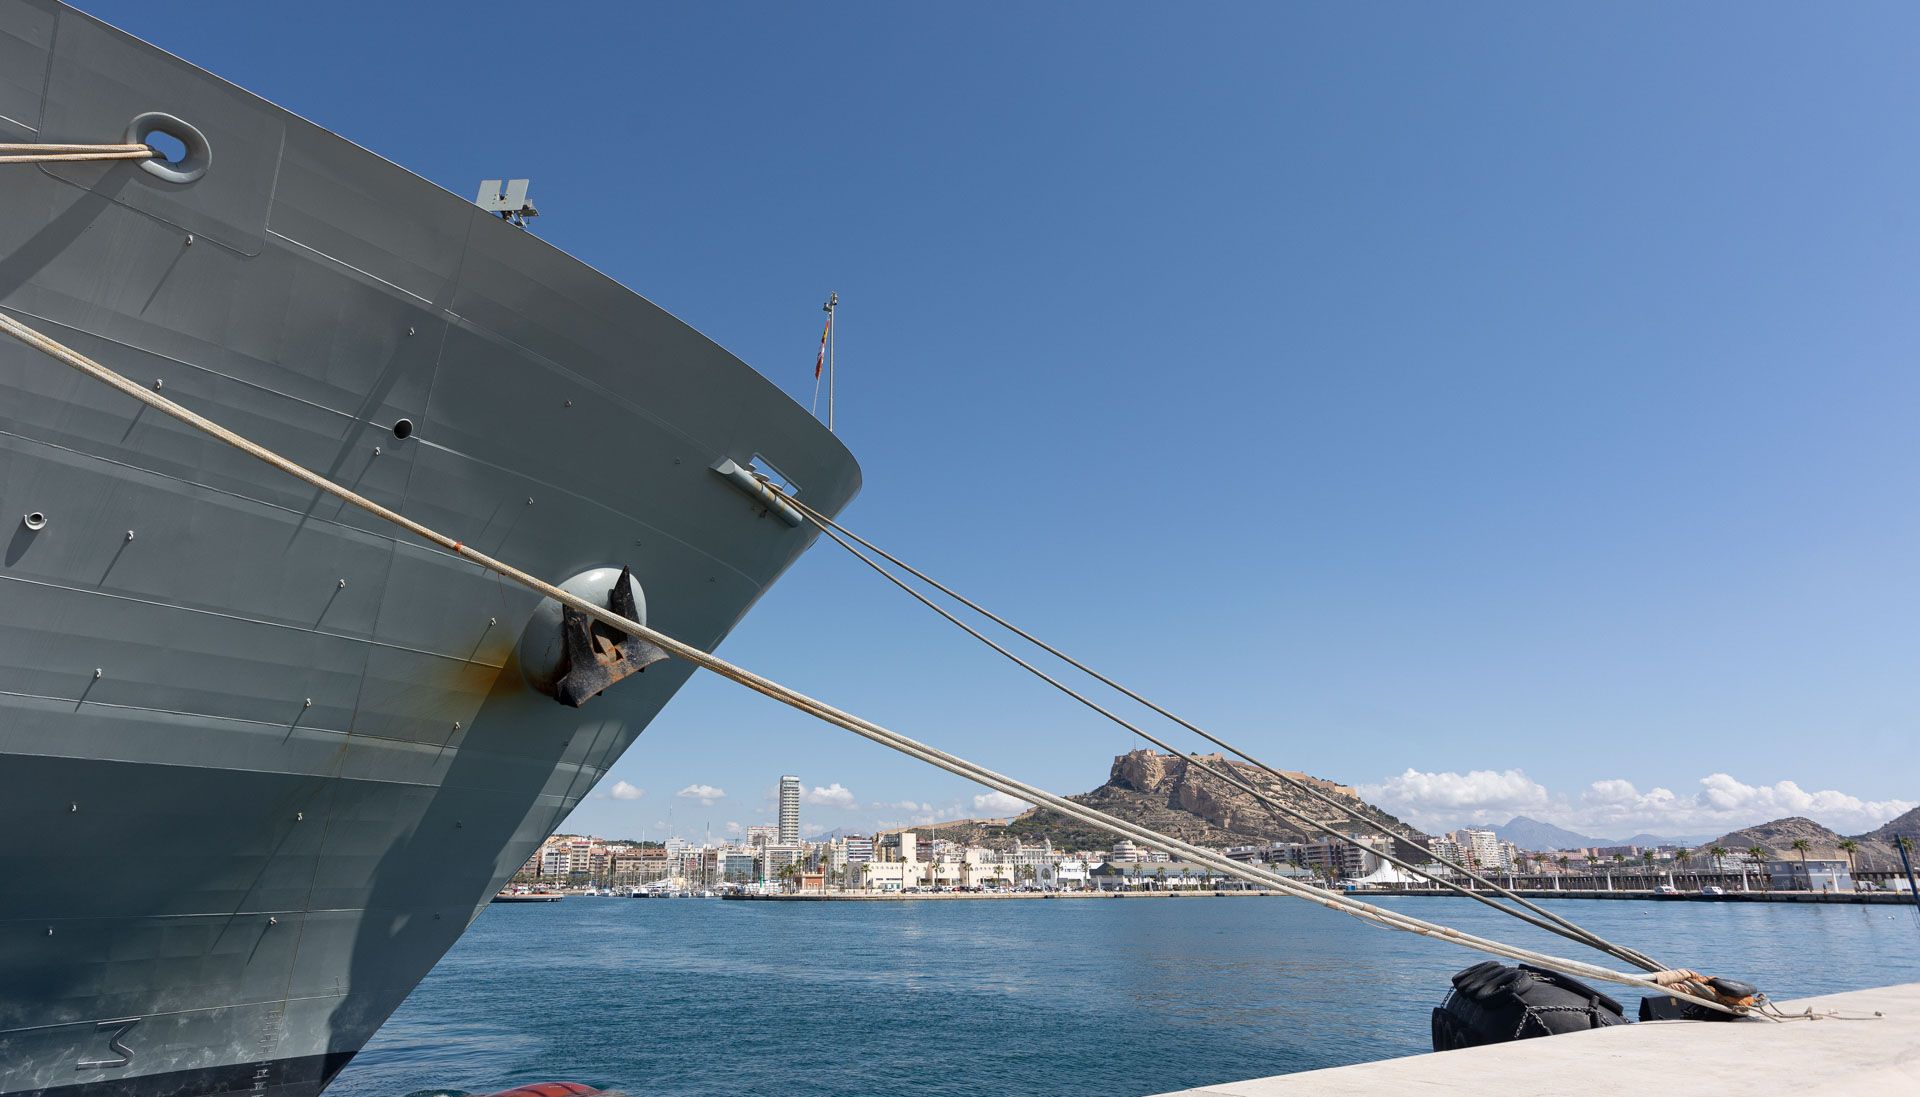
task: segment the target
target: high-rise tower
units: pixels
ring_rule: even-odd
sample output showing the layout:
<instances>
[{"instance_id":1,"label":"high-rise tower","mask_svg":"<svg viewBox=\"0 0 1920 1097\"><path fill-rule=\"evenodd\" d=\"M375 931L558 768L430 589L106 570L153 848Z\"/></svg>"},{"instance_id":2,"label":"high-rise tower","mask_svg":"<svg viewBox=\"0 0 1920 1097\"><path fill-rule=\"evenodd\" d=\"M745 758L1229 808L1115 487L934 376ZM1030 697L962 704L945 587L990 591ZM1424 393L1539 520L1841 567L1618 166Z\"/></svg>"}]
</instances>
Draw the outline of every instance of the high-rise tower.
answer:
<instances>
[{"instance_id":1,"label":"high-rise tower","mask_svg":"<svg viewBox=\"0 0 1920 1097\"><path fill-rule=\"evenodd\" d=\"M780 778L778 823L779 833L779 842L785 846L799 842L799 810L801 790L801 780L795 775L785 775Z\"/></svg>"}]
</instances>

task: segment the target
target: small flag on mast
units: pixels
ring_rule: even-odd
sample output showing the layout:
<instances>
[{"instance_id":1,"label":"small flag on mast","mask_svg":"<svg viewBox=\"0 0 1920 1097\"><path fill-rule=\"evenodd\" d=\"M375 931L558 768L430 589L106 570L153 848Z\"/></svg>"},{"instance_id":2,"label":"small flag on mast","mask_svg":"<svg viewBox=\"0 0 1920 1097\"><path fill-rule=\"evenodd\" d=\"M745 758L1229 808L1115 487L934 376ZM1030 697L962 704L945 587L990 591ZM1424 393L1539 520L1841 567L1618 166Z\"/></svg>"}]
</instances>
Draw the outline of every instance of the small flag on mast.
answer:
<instances>
[{"instance_id":1,"label":"small flag on mast","mask_svg":"<svg viewBox=\"0 0 1920 1097\"><path fill-rule=\"evenodd\" d=\"M828 310L828 316L823 331L816 361L815 378L818 381L821 377L826 355L829 334L833 318L831 310Z\"/></svg>"}]
</instances>

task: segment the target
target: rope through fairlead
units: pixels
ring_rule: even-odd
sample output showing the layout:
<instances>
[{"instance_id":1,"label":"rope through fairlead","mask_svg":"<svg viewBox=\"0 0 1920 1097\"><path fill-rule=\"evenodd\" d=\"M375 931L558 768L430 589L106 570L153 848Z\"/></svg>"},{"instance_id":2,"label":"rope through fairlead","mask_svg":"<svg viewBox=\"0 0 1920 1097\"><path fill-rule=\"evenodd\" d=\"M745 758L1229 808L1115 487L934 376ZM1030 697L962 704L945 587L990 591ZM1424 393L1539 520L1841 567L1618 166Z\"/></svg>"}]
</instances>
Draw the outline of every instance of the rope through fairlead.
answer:
<instances>
[{"instance_id":1,"label":"rope through fairlead","mask_svg":"<svg viewBox=\"0 0 1920 1097\"><path fill-rule=\"evenodd\" d=\"M157 150L145 144L69 144L47 143L0 143L0 164L114 160L143 160L159 156Z\"/></svg>"},{"instance_id":2,"label":"rope through fairlead","mask_svg":"<svg viewBox=\"0 0 1920 1097\"><path fill-rule=\"evenodd\" d=\"M1645 992L1676 997L1721 1013L1736 1014L1740 1011L1678 985L1499 942L1300 883L1092 809L981 766L844 711L588 601L421 524L324 477L127 378L0 311L0 331L74 369L330 495L624 633L646 639L675 656L828 723L992 789L1199 864L1377 925L1445 940L1492 955L1575 976L1636 987Z\"/></svg>"},{"instance_id":3,"label":"rope through fairlead","mask_svg":"<svg viewBox=\"0 0 1920 1097\"><path fill-rule=\"evenodd\" d=\"M1243 780L1210 767L1195 754L1181 752L1062 683L979 632L854 548L842 534L957 602L1116 691L1237 756L1268 775L1393 841L1403 840L1394 831L1359 810L1259 760L987 609L819 512L762 478L767 486L858 559L930 609L1029 672L1113 722L1150 743L1181 756L1211 776L1254 796L1269 812L1283 814L1346 843L1358 845L1354 837L1284 807ZM1432 853L1434 860L1526 909L1517 911L1471 888L1369 846L1369 851L1427 880L1535 926L1588 945L1654 973L1668 968L1637 950L1608 941L1567 918L1546 909L1443 855Z\"/></svg>"}]
</instances>

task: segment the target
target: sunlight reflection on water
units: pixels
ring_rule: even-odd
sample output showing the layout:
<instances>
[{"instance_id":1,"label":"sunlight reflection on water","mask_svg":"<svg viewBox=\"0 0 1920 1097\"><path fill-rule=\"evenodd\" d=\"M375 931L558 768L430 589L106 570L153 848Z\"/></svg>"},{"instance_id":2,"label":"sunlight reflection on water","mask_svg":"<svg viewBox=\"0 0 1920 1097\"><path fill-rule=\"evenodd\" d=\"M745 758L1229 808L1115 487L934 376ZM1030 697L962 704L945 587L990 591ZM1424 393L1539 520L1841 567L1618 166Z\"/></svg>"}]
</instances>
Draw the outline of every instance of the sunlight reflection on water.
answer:
<instances>
[{"instance_id":1,"label":"sunlight reflection on water","mask_svg":"<svg viewBox=\"0 0 1920 1097\"><path fill-rule=\"evenodd\" d=\"M1479 956L1279 898L803 904L572 898L562 903L491 907L330 1090L326 1097L462 1097L540 1081L567 1080L655 1095L765 1094L798 1095L1143 1094L1427 1050L1428 1016L1453 973ZM1581 901L1554 905L1591 927L1669 961L1750 978L1784 998L1920 979L1920 938L1912 911L1890 907ZM1475 932L1567 954L1571 946L1465 900L1420 898L1386 903Z\"/></svg>"}]
</instances>

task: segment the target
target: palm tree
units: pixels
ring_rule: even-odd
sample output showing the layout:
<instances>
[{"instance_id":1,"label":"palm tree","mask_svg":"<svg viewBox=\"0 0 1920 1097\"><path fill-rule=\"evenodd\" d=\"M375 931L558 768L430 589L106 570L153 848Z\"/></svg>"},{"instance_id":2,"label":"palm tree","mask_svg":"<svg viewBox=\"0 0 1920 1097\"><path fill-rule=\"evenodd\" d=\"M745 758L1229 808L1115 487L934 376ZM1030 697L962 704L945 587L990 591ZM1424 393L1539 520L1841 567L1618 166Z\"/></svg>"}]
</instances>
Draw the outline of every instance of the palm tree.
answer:
<instances>
[{"instance_id":1,"label":"palm tree","mask_svg":"<svg viewBox=\"0 0 1920 1097\"><path fill-rule=\"evenodd\" d=\"M1675 850L1675 859L1682 869L1684 873L1690 866L1690 861L1695 851L1691 849L1682 847Z\"/></svg>"},{"instance_id":2,"label":"palm tree","mask_svg":"<svg viewBox=\"0 0 1920 1097\"><path fill-rule=\"evenodd\" d=\"M1850 876L1855 870L1855 855L1859 847L1859 843L1850 838L1844 838L1836 845L1846 856Z\"/></svg>"},{"instance_id":3,"label":"palm tree","mask_svg":"<svg viewBox=\"0 0 1920 1097\"><path fill-rule=\"evenodd\" d=\"M1764 883L1762 889L1770 891L1771 883L1770 873L1765 872L1766 859L1769 851L1765 847L1754 845L1745 851L1751 862L1762 867L1757 871L1761 872Z\"/></svg>"},{"instance_id":4,"label":"palm tree","mask_svg":"<svg viewBox=\"0 0 1920 1097\"><path fill-rule=\"evenodd\" d=\"M1811 842L1805 838L1796 838L1790 844L1790 848L1799 854L1803 872L1808 885L1808 890L1812 891L1812 881L1807 869L1807 855L1811 848Z\"/></svg>"},{"instance_id":5,"label":"palm tree","mask_svg":"<svg viewBox=\"0 0 1920 1097\"><path fill-rule=\"evenodd\" d=\"M1723 859L1729 851L1726 847L1716 844L1710 847L1709 852L1714 861L1716 873L1724 874Z\"/></svg>"}]
</instances>

